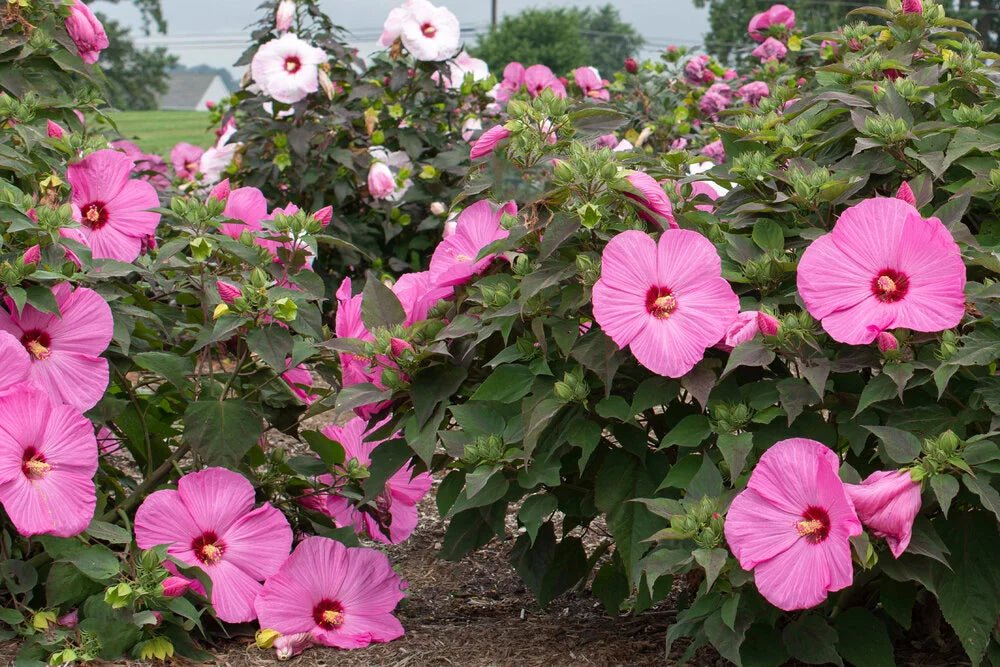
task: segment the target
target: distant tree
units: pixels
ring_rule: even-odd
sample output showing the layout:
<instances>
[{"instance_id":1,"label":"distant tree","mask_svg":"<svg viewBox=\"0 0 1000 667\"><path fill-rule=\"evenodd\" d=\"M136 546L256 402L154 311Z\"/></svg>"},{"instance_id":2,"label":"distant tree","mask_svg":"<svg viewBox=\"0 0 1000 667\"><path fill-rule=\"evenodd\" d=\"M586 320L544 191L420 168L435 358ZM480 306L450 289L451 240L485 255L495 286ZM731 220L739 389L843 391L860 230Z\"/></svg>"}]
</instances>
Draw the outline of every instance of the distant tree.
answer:
<instances>
[{"instance_id":1,"label":"distant tree","mask_svg":"<svg viewBox=\"0 0 1000 667\"><path fill-rule=\"evenodd\" d=\"M179 58L168 53L166 47L146 48L137 48L131 38L128 30L118 22L98 14L108 36L111 45L101 53L99 62L107 81L109 102L118 109L133 110L157 109L157 97L167 91L169 71L176 67Z\"/></svg>"},{"instance_id":2,"label":"distant tree","mask_svg":"<svg viewBox=\"0 0 1000 667\"><path fill-rule=\"evenodd\" d=\"M693 0L695 7L708 7L710 30L705 40L706 50L725 62L735 63L746 58L753 47L747 35L747 26L753 15L775 4L775 0ZM846 14L856 7L883 4L870 0L782 0L784 4L796 11L797 25L807 34L834 30L846 22ZM998 45L1000 24L1000 0L940 0L952 15L972 23L980 33L987 49L995 51Z\"/></svg>"},{"instance_id":3,"label":"distant tree","mask_svg":"<svg viewBox=\"0 0 1000 667\"><path fill-rule=\"evenodd\" d=\"M143 32L147 35L151 34L151 28L155 26L156 31L162 34L166 33L167 25L162 13L161 0L100 0L112 4L118 4L123 1L130 2L139 10L143 23Z\"/></svg>"},{"instance_id":4,"label":"distant tree","mask_svg":"<svg viewBox=\"0 0 1000 667\"><path fill-rule=\"evenodd\" d=\"M500 71L509 62L516 60L526 64L543 63L560 75L573 68L587 65L596 67L604 74L620 69L625 58L636 54L644 41L635 28L621 20L619 13L611 4L596 8L527 9L515 15L505 17L497 28L480 37L472 52L478 57L486 60L494 71Z\"/></svg>"}]
</instances>

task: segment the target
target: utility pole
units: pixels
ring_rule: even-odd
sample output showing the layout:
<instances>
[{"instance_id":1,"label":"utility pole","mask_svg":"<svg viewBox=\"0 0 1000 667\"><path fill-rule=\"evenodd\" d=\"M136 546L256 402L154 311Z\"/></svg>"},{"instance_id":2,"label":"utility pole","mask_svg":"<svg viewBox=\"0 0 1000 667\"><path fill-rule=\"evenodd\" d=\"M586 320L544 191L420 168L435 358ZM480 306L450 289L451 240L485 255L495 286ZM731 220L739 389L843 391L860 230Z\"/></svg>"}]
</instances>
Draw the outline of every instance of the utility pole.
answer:
<instances>
[{"instance_id":1,"label":"utility pole","mask_svg":"<svg viewBox=\"0 0 1000 667\"><path fill-rule=\"evenodd\" d=\"M491 28L495 30L497 26L498 0L491 0Z\"/></svg>"}]
</instances>

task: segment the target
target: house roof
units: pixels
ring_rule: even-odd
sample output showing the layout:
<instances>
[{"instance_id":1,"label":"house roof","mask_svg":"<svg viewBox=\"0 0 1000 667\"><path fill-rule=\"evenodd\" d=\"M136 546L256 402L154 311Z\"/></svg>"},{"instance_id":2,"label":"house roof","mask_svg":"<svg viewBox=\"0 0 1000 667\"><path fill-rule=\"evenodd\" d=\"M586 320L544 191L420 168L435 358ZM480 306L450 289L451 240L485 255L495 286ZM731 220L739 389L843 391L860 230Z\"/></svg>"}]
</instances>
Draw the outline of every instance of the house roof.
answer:
<instances>
[{"instance_id":1,"label":"house roof","mask_svg":"<svg viewBox=\"0 0 1000 667\"><path fill-rule=\"evenodd\" d=\"M195 109L205 93L214 80L221 77L214 73L186 72L172 72L169 74L168 91L159 98L159 108L164 109Z\"/></svg>"}]
</instances>

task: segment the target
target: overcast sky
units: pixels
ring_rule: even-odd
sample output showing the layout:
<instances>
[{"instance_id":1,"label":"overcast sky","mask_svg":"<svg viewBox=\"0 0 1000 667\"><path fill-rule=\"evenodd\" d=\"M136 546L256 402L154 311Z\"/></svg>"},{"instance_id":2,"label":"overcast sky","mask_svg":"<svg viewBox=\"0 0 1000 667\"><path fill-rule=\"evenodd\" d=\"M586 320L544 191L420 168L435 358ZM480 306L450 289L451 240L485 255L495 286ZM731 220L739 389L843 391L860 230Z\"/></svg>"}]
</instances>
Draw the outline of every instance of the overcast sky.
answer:
<instances>
[{"instance_id":1,"label":"overcast sky","mask_svg":"<svg viewBox=\"0 0 1000 667\"><path fill-rule=\"evenodd\" d=\"M243 51L247 25L257 21L259 0L161 0L168 27L168 35L141 39L141 21L137 10L126 0L117 5L93 0L93 8L131 27L140 44L165 45L187 65L207 64L218 67L230 67ZM610 2L618 8L623 19L633 25L653 46L661 48L668 43L691 45L698 44L707 28L707 11L694 8L692 0L600 0L577 2L566 0L497 0L501 16L531 7L596 6ZM390 9L401 4L401 0L322 0L321 5L334 21L356 35L354 42L364 53L376 49L375 40ZM435 4L447 5L459 18L463 27L486 28L490 20L490 0L436 0ZM238 69L231 69L236 77L243 73Z\"/></svg>"}]
</instances>

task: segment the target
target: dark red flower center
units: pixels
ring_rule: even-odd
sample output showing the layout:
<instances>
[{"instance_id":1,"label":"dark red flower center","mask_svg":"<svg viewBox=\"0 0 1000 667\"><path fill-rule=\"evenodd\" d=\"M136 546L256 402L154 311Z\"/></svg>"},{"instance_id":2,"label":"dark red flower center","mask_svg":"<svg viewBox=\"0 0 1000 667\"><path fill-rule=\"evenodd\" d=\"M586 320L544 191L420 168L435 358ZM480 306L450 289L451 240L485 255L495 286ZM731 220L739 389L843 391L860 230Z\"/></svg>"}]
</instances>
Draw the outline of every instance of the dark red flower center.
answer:
<instances>
[{"instance_id":1,"label":"dark red flower center","mask_svg":"<svg viewBox=\"0 0 1000 667\"><path fill-rule=\"evenodd\" d=\"M424 36L428 38L433 38L437 32L437 28L432 24L428 22L421 25L421 31Z\"/></svg>"},{"instance_id":2,"label":"dark red flower center","mask_svg":"<svg viewBox=\"0 0 1000 667\"><path fill-rule=\"evenodd\" d=\"M298 56L289 56L285 58L284 64L284 68L286 72L293 74L297 72L301 69L302 65L301 60Z\"/></svg>"},{"instance_id":3,"label":"dark red flower center","mask_svg":"<svg viewBox=\"0 0 1000 667\"><path fill-rule=\"evenodd\" d=\"M29 480L38 480L43 478L51 469L51 465L47 463L45 457L34 448L30 447L24 451L22 461L22 472Z\"/></svg>"},{"instance_id":4,"label":"dark red flower center","mask_svg":"<svg viewBox=\"0 0 1000 667\"><path fill-rule=\"evenodd\" d=\"M97 230L103 227L108 221L108 215L105 202L95 201L84 205L81 209L82 218L81 223L85 226L93 230Z\"/></svg>"},{"instance_id":5,"label":"dark red flower center","mask_svg":"<svg viewBox=\"0 0 1000 667\"><path fill-rule=\"evenodd\" d=\"M873 279L871 285L872 292L878 300L884 303L894 303L904 298L908 291L909 287L909 280L906 275L894 269L883 269Z\"/></svg>"},{"instance_id":6,"label":"dark red flower center","mask_svg":"<svg viewBox=\"0 0 1000 667\"><path fill-rule=\"evenodd\" d=\"M823 542L828 537L830 530L830 519L828 513L824 509L813 506L808 508L802 515L802 519L796 523L796 529L799 535L805 538L810 542L816 544Z\"/></svg>"},{"instance_id":7,"label":"dark red flower center","mask_svg":"<svg viewBox=\"0 0 1000 667\"><path fill-rule=\"evenodd\" d=\"M327 599L323 599L313 608L313 617L316 624L323 629L329 630L337 628L343 624L344 620L344 609L341 603Z\"/></svg>"},{"instance_id":8,"label":"dark red flower center","mask_svg":"<svg viewBox=\"0 0 1000 667\"><path fill-rule=\"evenodd\" d=\"M225 550L225 545L214 532L209 531L196 538L192 543L191 547L195 555L202 563L209 564L216 564L221 560Z\"/></svg>"},{"instance_id":9,"label":"dark red flower center","mask_svg":"<svg viewBox=\"0 0 1000 667\"><path fill-rule=\"evenodd\" d=\"M47 332L35 329L24 332L20 340L25 349L29 352L33 360L45 360L50 356L51 338Z\"/></svg>"},{"instance_id":10,"label":"dark red flower center","mask_svg":"<svg viewBox=\"0 0 1000 667\"><path fill-rule=\"evenodd\" d=\"M648 312L655 317L659 319L667 319L677 309L677 300L669 288L660 286L652 286L648 291L646 297L646 307Z\"/></svg>"}]
</instances>

